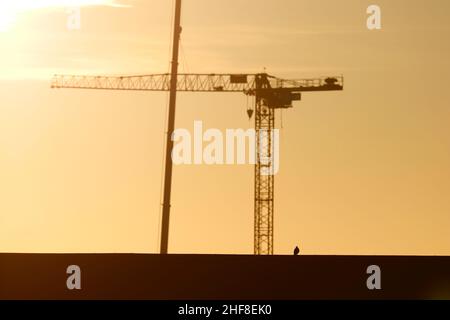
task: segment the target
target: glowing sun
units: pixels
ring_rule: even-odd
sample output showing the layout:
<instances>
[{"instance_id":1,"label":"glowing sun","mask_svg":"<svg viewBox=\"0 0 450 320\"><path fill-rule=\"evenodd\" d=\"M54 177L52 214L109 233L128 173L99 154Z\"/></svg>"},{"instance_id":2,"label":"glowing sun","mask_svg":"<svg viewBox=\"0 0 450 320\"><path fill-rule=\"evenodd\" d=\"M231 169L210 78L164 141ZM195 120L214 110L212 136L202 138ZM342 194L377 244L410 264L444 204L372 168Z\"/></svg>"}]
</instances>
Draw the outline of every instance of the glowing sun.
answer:
<instances>
[{"instance_id":1,"label":"glowing sun","mask_svg":"<svg viewBox=\"0 0 450 320\"><path fill-rule=\"evenodd\" d=\"M4 32L8 30L12 26L16 19L18 13L15 7L15 4L11 3L3 3L1 4L0 5L0 32Z\"/></svg>"}]
</instances>

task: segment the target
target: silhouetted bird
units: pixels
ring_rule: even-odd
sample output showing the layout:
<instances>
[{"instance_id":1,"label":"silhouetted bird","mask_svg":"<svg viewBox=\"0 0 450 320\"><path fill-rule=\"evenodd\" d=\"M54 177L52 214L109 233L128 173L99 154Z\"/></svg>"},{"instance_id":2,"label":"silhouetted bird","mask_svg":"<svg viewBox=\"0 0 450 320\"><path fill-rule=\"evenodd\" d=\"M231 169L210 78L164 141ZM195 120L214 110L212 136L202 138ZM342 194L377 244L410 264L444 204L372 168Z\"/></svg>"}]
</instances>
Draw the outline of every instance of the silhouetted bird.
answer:
<instances>
[{"instance_id":1,"label":"silhouetted bird","mask_svg":"<svg viewBox=\"0 0 450 320\"><path fill-rule=\"evenodd\" d=\"M297 245L294 250L294 255L299 255L300 251Z\"/></svg>"}]
</instances>

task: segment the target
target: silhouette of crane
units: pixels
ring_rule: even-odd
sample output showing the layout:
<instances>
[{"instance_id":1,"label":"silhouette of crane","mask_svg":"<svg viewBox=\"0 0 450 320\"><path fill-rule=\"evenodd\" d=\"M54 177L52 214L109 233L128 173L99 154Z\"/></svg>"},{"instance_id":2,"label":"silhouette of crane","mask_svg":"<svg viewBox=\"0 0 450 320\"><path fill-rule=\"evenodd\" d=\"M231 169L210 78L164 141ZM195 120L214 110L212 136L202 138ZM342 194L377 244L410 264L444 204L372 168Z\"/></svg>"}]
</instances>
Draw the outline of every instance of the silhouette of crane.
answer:
<instances>
[{"instance_id":1,"label":"silhouette of crane","mask_svg":"<svg viewBox=\"0 0 450 320\"><path fill-rule=\"evenodd\" d=\"M266 73L250 74L178 74L178 56L179 40L181 32L180 18L181 12L181 0L176 0L175 15L174 38L172 66L172 72L168 74L157 74L125 76L54 75L51 88L92 89L118 90L155 91L170 91L169 116L167 135L165 176L161 242L161 253L167 253L168 243L170 203L170 198L172 175L172 163L171 154L173 147L172 134L174 130L176 92L197 92L240 93L255 97L255 103L254 110L248 110L249 118L255 114L256 152L254 174L255 172L254 191L254 254L259 255L269 255L273 254L274 193L273 132L275 124L275 110L291 108L294 101L300 101L302 92L311 92L343 90L343 76L296 80L286 80L277 78Z\"/></svg>"}]
</instances>

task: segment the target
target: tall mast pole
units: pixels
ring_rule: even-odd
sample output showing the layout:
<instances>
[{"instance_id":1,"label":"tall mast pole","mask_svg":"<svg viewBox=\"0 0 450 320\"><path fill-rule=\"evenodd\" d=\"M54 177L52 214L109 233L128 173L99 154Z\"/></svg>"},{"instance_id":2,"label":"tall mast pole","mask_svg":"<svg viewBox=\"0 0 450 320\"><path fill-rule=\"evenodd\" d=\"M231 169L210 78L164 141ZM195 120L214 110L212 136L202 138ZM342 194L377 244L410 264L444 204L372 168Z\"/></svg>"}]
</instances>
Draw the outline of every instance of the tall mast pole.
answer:
<instances>
[{"instance_id":1,"label":"tall mast pole","mask_svg":"<svg viewBox=\"0 0 450 320\"><path fill-rule=\"evenodd\" d=\"M172 65L171 72L170 95L168 121L167 136L165 160L164 196L163 203L161 233L160 254L168 254L169 224L170 218L172 175L173 164L172 159L173 142L172 135L174 131L175 123L176 100L177 94L177 88L179 48L180 36L182 31L181 22L181 0L176 0L175 14L174 29Z\"/></svg>"}]
</instances>

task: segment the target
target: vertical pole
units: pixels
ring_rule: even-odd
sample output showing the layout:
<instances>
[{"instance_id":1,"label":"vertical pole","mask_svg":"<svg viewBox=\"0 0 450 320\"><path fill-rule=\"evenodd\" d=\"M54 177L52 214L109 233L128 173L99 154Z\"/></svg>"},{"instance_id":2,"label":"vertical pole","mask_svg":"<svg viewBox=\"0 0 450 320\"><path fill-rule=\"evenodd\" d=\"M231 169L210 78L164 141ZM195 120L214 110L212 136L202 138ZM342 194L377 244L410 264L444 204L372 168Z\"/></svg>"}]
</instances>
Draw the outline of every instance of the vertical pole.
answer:
<instances>
[{"instance_id":1,"label":"vertical pole","mask_svg":"<svg viewBox=\"0 0 450 320\"><path fill-rule=\"evenodd\" d=\"M172 180L172 168L173 170L172 154L173 144L172 135L174 131L175 123L176 100L177 92L178 64L180 35L182 30L181 23L181 0L176 0L175 14L174 29L173 50L171 74L169 110L168 118L167 139L166 145L165 164L164 193L161 232L160 254L168 254L168 248L169 230L171 190Z\"/></svg>"},{"instance_id":2,"label":"vertical pole","mask_svg":"<svg viewBox=\"0 0 450 320\"><path fill-rule=\"evenodd\" d=\"M274 200L273 147L272 137L273 133L275 116L275 110L264 97L262 91L268 92L271 88L266 74L259 74L256 79L256 98L255 115L256 149L255 181L254 214L254 255L273 255L273 240Z\"/></svg>"}]
</instances>

